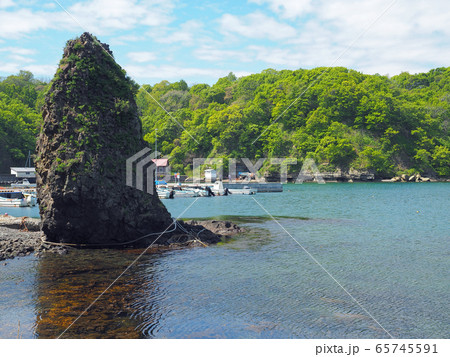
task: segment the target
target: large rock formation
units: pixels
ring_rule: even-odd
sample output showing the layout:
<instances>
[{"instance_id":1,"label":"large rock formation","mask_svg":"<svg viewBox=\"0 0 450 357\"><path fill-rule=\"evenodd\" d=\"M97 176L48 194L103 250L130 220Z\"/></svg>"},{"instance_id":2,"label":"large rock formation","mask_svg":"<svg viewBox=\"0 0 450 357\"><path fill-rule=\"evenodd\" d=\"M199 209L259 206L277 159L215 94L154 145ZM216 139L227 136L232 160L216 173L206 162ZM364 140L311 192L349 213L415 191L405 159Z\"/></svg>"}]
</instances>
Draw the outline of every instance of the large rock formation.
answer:
<instances>
[{"instance_id":1,"label":"large rock formation","mask_svg":"<svg viewBox=\"0 0 450 357\"><path fill-rule=\"evenodd\" d=\"M142 138L142 131L134 96L137 87L114 60L108 46L99 42L90 34L84 33L81 37L68 42L62 59L43 106L43 125L38 139L36 165L38 196L42 221L42 229L49 241L60 242L104 244L127 242L149 233L163 231L172 223L172 218L156 194L152 195L126 185L126 160L147 146ZM162 243L169 238L162 237L158 243Z\"/></svg>"}]
</instances>

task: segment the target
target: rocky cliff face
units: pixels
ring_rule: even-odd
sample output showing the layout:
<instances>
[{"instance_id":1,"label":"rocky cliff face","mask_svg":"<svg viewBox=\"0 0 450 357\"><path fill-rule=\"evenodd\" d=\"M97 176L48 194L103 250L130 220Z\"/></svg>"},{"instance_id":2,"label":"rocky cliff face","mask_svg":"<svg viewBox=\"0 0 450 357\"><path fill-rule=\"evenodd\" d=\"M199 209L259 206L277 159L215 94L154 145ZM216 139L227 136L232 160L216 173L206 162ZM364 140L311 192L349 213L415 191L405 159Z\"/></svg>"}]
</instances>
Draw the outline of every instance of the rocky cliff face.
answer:
<instances>
[{"instance_id":1,"label":"rocky cliff face","mask_svg":"<svg viewBox=\"0 0 450 357\"><path fill-rule=\"evenodd\" d=\"M134 96L137 87L114 60L108 45L99 43L92 35L85 33L79 38L67 42L64 54L47 96L43 110L43 123L37 145L36 171L42 228L48 240L58 242L109 244L129 241L151 232L160 232L166 229L173 220L157 196L126 186L126 160L147 146L142 138L142 131Z\"/></svg>"}]
</instances>

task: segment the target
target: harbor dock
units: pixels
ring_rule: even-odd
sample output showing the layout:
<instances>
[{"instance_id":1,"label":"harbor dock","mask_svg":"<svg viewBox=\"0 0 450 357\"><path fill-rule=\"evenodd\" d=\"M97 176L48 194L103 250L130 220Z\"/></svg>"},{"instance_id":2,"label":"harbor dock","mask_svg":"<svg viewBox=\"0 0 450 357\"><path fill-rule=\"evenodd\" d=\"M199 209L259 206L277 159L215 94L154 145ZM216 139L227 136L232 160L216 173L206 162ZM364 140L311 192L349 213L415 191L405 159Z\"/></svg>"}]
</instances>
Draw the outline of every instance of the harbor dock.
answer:
<instances>
[{"instance_id":1,"label":"harbor dock","mask_svg":"<svg viewBox=\"0 0 450 357\"><path fill-rule=\"evenodd\" d=\"M257 190L258 193L277 192L283 192L283 185L278 182L272 183L250 181L252 182L233 182L231 183L226 180L221 182L223 183L223 188L227 188L230 190L241 190L246 187L248 188ZM215 183L204 182L204 181L198 184L192 183L182 183L181 186L183 188L191 188L201 186L213 186ZM170 182L166 184L170 188L180 185L176 183Z\"/></svg>"},{"instance_id":2,"label":"harbor dock","mask_svg":"<svg viewBox=\"0 0 450 357\"><path fill-rule=\"evenodd\" d=\"M258 193L271 192L283 192L283 187L281 183L262 183L254 182L234 183L230 183L224 182L223 184L224 188L233 189L243 189L244 187L248 187L251 189L256 189Z\"/></svg>"}]
</instances>

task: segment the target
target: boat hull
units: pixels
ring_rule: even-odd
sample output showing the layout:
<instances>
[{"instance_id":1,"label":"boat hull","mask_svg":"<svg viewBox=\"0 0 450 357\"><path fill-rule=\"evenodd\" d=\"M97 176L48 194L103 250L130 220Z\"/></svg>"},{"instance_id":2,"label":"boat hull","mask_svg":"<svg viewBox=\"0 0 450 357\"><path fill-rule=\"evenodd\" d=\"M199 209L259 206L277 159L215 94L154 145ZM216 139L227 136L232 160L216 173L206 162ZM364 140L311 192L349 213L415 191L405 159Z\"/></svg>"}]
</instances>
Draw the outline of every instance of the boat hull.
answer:
<instances>
[{"instance_id":1,"label":"boat hull","mask_svg":"<svg viewBox=\"0 0 450 357\"><path fill-rule=\"evenodd\" d=\"M169 199L170 197L170 191L166 190L157 190L158 197L161 199Z\"/></svg>"},{"instance_id":2,"label":"boat hull","mask_svg":"<svg viewBox=\"0 0 450 357\"><path fill-rule=\"evenodd\" d=\"M253 189L229 189L229 192L232 194L252 195L256 194L257 192L257 190Z\"/></svg>"},{"instance_id":3,"label":"boat hull","mask_svg":"<svg viewBox=\"0 0 450 357\"><path fill-rule=\"evenodd\" d=\"M15 199L1 198L0 196L0 206L3 207L27 207L28 205L28 204L25 198L21 199Z\"/></svg>"}]
</instances>

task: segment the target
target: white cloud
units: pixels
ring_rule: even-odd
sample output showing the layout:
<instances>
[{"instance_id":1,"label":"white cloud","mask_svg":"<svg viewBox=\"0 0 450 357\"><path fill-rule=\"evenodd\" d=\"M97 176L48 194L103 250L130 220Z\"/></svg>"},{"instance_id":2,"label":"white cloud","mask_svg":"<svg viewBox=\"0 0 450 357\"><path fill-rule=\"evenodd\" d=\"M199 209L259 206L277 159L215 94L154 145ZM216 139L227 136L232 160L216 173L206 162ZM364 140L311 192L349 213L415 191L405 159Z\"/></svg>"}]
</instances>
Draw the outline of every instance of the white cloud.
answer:
<instances>
[{"instance_id":1,"label":"white cloud","mask_svg":"<svg viewBox=\"0 0 450 357\"><path fill-rule=\"evenodd\" d=\"M29 63L34 62L34 59L20 55L16 54L12 54L7 57L11 60L12 60L17 63Z\"/></svg>"},{"instance_id":2,"label":"white cloud","mask_svg":"<svg viewBox=\"0 0 450 357\"><path fill-rule=\"evenodd\" d=\"M318 15L323 25L335 30L334 34L330 37L330 45L344 49L357 38L362 35L342 57L342 63L349 67L365 69L379 67L379 73L387 73L396 74L401 66L404 70L421 68L425 70L432 63L448 65L443 58L450 45L448 38L450 31L447 25L450 21L450 3L444 2L430 1L426 3L414 0L410 1L400 0L384 14L379 16L392 2L388 0L360 1L341 1L324 2Z\"/></svg>"},{"instance_id":3,"label":"white cloud","mask_svg":"<svg viewBox=\"0 0 450 357\"><path fill-rule=\"evenodd\" d=\"M293 18L301 16L307 13L312 10L312 0L251 0L249 1L261 5L266 3L272 11L286 18Z\"/></svg>"},{"instance_id":4,"label":"white cloud","mask_svg":"<svg viewBox=\"0 0 450 357\"><path fill-rule=\"evenodd\" d=\"M18 73L20 68L20 67L18 64L14 63L6 63L0 62L0 73L9 73L7 74Z\"/></svg>"},{"instance_id":5,"label":"white cloud","mask_svg":"<svg viewBox=\"0 0 450 357\"><path fill-rule=\"evenodd\" d=\"M0 9L3 8L11 7L15 5L13 1L11 0L0 0Z\"/></svg>"},{"instance_id":6,"label":"white cloud","mask_svg":"<svg viewBox=\"0 0 450 357\"><path fill-rule=\"evenodd\" d=\"M276 20L261 13L257 12L240 17L234 15L228 14L223 15L220 21L221 30L223 33L236 34L249 38L258 39L281 40L291 38L296 35L296 30L291 26L281 22L276 21Z\"/></svg>"},{"instance_id":7,"label":"white cloud","mask_svg":"<svg viewBox=\"0 0 450 357\"><path fill-rule=\"evenodd\" d=\"M266 63L291 67L300 67L300 65L304 59L303 54L295 53L289 49L279 49L263 46L249 46L249 50L255 52L255 59Z\"/></svg>"},{"instance_id":8,"label":"white cloud","mask_svg":"<svg viewBox=\"0 0 450 357\"><path fill-rule=\"evenodd\" d=\"M172 1L168 0L139 1L133 0L95 0L79 2L69 7L68 10L87 30L99 34L105 34L115 30L127 30L132 29L139 25L152 26L159 26L167 24L172 20L171 13L174 7Z\"/></svg>"},{"instance_id":9,"label":"white cloud","mask_svg":"<svg viewBox=\"0 0 450 357\"><path fill-rule=\"evenodd\" d=\"M0 52L5 52L20 55L31 55L35 53L35 50L26 48L12 47L3 47L5 48L0 48Z\"/></svg>"},{"instance_id":10,"label":"white cloud","mask_svg":"<svg viewBox=\"0 0 450 357\"><path fill-rule=\"evenodd\" d=\"M426 2L419 0L398 0L384 15L379 16L393 0L250 0L252 7L242 4L242 11L232 14L236 7L214 2L217 11L208 10L203 3L188 11L187 6L176 6L177 0L76 0L61 2L68 10L87 30L103 38L113 46L123 46L115 50L130 60L129 72L136 78L178 79L183 78L209 78L213 81L236 67L255 72L265 67L286 68L308 68L320 66L341 65L368 73L396 74L402 71L425 71L437 66L449 66L450 48L450 1L430 0ZM32 49L24 48L30 40L41 41L46 37L59 42L63 36L69 38L81 32L80 26L53 2L32 0L22 1L0 0L0 44L0 69L5 73L13 73L26 66L46 75L53 75L54 68L41 61ZM30 45L42 53L60 50L60 42L55 45L44 43ZM179 60L189 60L189 65L183 67ZM177 15L182 24L173 22ZM252 12L256 5L261 6L257 12Z\"/></svg>"},{"instance_id":11,"label":"white cloud","mask_svg":"<svg viewBox=\"0 0 450 357\"><path fill-rule=\"evenodd\" d=\"M18 72L24 65L34 62L34 60L31 56L36 52L34 50L30 49L15 47L4 47L0 49L0 56L5 62L0 62L0 72L9 73L9 74Z\"/></svg>"},{"instance_id":12,"label":"white cloud","mask_svg":"<svg viewBox=\"0 0 450 357\"><path fill-rule=\"evenodd\" d=\"M54 12L45 5L46 11L35 11L25 8L0 10L0 37L7 38L18 38L26 34L48 29L63 30L75 30L80 31L80 26L85 30L100 35L109 34L117 30L129 30L141 25L148 26L160 26L168 24L172 20L171 13L174 7L172 0L135 1L123 0L95 0L91 1L79 1L66 9L70 16L61 7L56 7Z\"/></svg>"},{"instance_id":13,"label":"white cloud","mask_svg":"<svg viewBox=\"0 0 450 357\"><path fill-rule=\"evenodd\" d=\"M145 38L144 36L136 35L121 35L123 36L113 37L108 42L112 45L125 45L131 42L136 42L145 40Z\"/></svg>"},{"instance_id":14,"label":"white cloud","mask_svg":"<svg viewBox=\"0 0 450 357\"><path fill-rule=\"evenodd\" d=\"M425 3L417 0L399 0L383 14L386 9L392 4L392 0L336 0L313 2L314 8L304 7L308 13L307 20L302 21L297 29L298 36L281 40L278 46L266 44L249 46L250 51L254 51L256 59L263 62L291 68L339 65L360 70L367 73L396 74L406 70L411 72L426 71L433 67L449 65L450 51L450 11L450 2L434 0ZM287 14L291 2L279 0L252 0L252 2L268 5L270 9L280 16L289 19L284 22L289 23L295 15L300 16L304 14L303 10L290 9L291 17Z\"/></svg>"},{"instance_id":15,"label":"white cloud","mask_svg":"<svg viewBox=\"0 0 450 357\"><path fill-rule=\"evenodd\" d=\"M49 2L42 5L42 7L46 9L53 9L57 8L57 6L55 2Z\"/></svg>"},{"instance_id":16,"label":"white cloud","mask_svg":"<svg viewBox=\"0 0 450 357\"><path fill-rule=\"evenodd\" d=\"M35 76L37 75L38 76L53 77L56 71L57 67L57 65L46 65L32 64L34 65L29 65L22 67L26 70L32 72Z\"/></svg>"},{"instance_id":17,"label":"white cloud","mask_svg":"<svg viewBox=\"0 0 450 357\"><path fill-rule=\"evenodd\" d=\"M243 62L248 62L252 60L251 54L246 51L230 50L224 50L216 48L212 46L203 46L196 49L193 53L196 58L207 61L216 62L226 61L233 60L237 60Z\"/></svg>"},{"instance_id":18,"label":"white cloud","mask_svg":"<svg viewBox=\"0 0 450 357\"><path fill-rule=\"evenodd\" d=\"M24 48L16 47L4 47L0 49L0 58L4 59L4 62L0 62L0 72L10 74L19 72L21 70L25 70L33 72L33 74L38 75L42 75L52 77L56 70L57 65L43 65L34 63L36 59L31 56L37 52L33 49Z\"/></svg>"},{"instance_id":19,"label":"white cloud","mask_svg":"<svg viewBox=\"0 0 450 357\"><path fill-rule=\"evenodd\" d=\"M134 62L143 63L155 60L157 58L155 54L151 52L147 52L143 51L144 52L129 52L127 56Z\"/></svg>"},{"instance_id":20,"label":"white cloud","mask_svg":"<svg viewBox=\"0 0 450 357\"><path fill-rule=\"evenodd\" d=\"M28 9L20 9L16 11L0 11L0 37L7 38L17 38L27 33L34 32L43 29L51 27L51 21L48 16L46 16L41 13L34 13Z\"/></svg>"},{"instance_id":21,"label":"white cloud","mask_svg":"<svg viewBox=\"0 0 450 357\"><path fill-rule=\"evenodd\" d=\"M190 45L194 43L198 38L201 31L203 27L202 23L196 20L191 20L179 25L181 26L170 34L166 34L164 33L154 36L156 41L160 43L164 43L168 44L179 43L185 45Z\"/></svg>"},{"instance_id":22,"label":"white cloud","mask_svg":"<svg viewBox=\"0 0 450 357\"><path fill-rule=\"evenodd\" d=\"M136 65L129 65L124 67L128 74L133 78L160 80L166 79L167 80L176 80L193 78L204 77L210 78L214 80L227 75L231 70L226 70L211 68L204 68L167 65L156 66L154 65L144 65L140 66Z\"/></svg>"}]
</instances>

